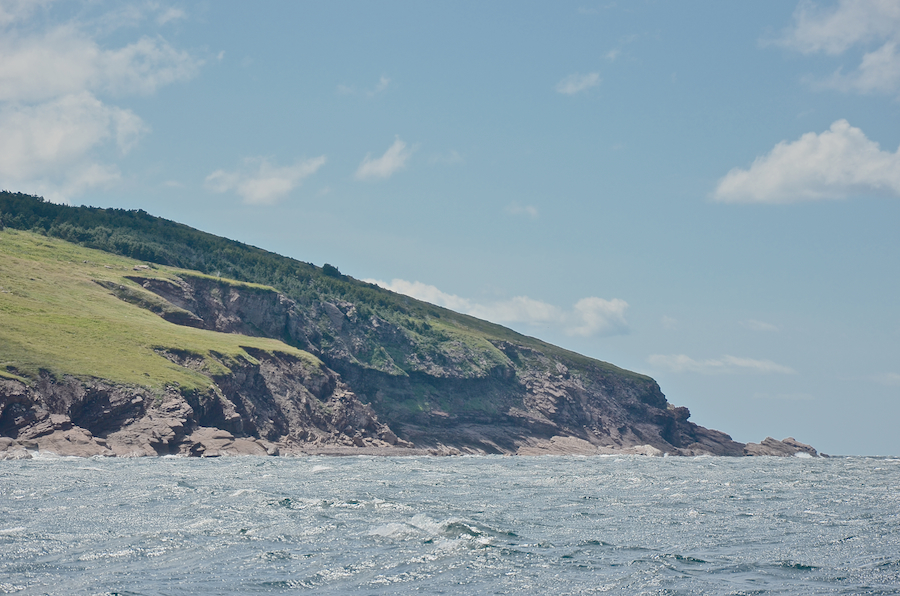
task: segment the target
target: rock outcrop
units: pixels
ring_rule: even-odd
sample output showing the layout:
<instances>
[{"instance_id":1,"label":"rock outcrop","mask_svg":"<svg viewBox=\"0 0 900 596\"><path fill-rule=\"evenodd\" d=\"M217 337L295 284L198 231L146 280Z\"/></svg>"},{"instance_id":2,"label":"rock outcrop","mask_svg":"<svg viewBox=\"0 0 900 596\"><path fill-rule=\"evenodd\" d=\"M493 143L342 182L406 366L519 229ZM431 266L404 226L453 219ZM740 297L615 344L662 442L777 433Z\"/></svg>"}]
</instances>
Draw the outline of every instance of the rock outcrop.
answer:
<instances>
[{"instance_id":1,"label":"rock outcrop","mask_svg":"<svg viewBox=\"0 0 900 596\"><path fill-rule=\"evenodd\" d=\"M760 443L749 443L744 446L744 455L755 456L777 456L781 457L790 456L799 456L820 457L820 454L811 446L800 442L791 437L789 437L781 441L768 437Z\"/></svg>"},{"instance_id":2,"label":"rock outcrop","mask_svg":"<svg viewBox=\"0 0 900 596\"><path fill-rule=\"evenodd\" d=\"M159 392L143 387L114 385L102 380L55 379L45 374L30 386L15 380L0 379L0 451L7 457L26 457L31 449L64 455L129 457L174 454L196 456L301 454L306 453L428 453L432 454L495 453L527 455L630 453L649 455L817 455L814 449L790 439L743 445L725 434L690 423L688 408L671 406L654 380L580 357L545 353L528 345L507 340L468 342L448 328L437 345L423 346L423 338L345 301L314 303L303 308L274 289L187 274L179 279L129 276L141 288L105 283L104 287L119 298L149 310L173 323L220 332L275 338L316 355L309 361L284 353L246 349L251 358L221 363L226 373L211 374L208 390L187 392L172 387ZM202 373L204 364L197 356L175 350L158 351L173 363Z\"/></svg>"},{"instance_id":3,"label":"rock outcrop","mask_svg":"<svg viewBox=\"0 0 900 596\"><path fill-rule=\"evenodd\" d=\"M58 381L44 374L33 387L14 380L0 379L0 451L17 458L25 450L53 452L59 455L136 457L175 454L209 457L223 455L274 455L328 447L404 448L410 446L379 421L370 407L362 403L331 370L287 354L254 352L254 362L231 363L230 373L212 378L208 391L183 394L174 388L156 392L147 388L65 378ZM168 353L169 357L190 367L189 357Z\"/></svg>"}]
</instances>

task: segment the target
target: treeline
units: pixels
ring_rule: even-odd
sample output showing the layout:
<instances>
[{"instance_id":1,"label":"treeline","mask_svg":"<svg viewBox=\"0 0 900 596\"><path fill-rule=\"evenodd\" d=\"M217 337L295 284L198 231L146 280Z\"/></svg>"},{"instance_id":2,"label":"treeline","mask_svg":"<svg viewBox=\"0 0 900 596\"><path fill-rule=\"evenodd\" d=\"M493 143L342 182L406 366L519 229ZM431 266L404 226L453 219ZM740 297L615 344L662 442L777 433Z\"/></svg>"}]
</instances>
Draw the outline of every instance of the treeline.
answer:
<instances>
[{"instance_id":1,"label":"treeline","mask_svg":"<svg viewBox=\"0 0 900 596\"><path fill-rule=\"evenodd\" d=\"M150 215L142 210L66 206L48 202L40 197L0 190L0 230L4 227L30 231L139 260L198 271L206 274L272 286L302 304L325 299L339 298L377 310L388 309L405 314L440 316L440 309L340 274L337 268L327 264L322 268L238 242L203 232L182 224Z\"/></svg>"}]
</instances>

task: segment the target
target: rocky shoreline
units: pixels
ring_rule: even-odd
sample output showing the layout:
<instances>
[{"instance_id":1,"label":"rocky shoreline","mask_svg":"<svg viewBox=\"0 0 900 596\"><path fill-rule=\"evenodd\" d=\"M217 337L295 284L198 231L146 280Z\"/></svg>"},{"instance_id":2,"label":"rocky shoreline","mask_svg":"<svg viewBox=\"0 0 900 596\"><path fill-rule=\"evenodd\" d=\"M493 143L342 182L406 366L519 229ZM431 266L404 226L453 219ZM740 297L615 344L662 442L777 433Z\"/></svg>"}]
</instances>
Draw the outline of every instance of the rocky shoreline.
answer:
<instances>
[{"instance_id":1,"label":"rocky shoreline","mask_svg":"<svg viewBox=\"0 0 900 596\"><path fill-rule=\"evenodd\" d=\"M172 455L207 458L245 456L283 456L292 457L315 456L370 456L389 457L487 455L484 451L440 445L430 448L417 448L407 443L403 445L371 444L361 446L331 445L322 446L294 443L274 443L259 439L238 437L220 429L204 427L197 429L178 443ZM62 415L51 415L48 420L32 429L28 436L20 439L0 437L0 461L30 459L38 455L47 455L83 457L143 457L160 455L135 446L149 444L151 435L144 437L134 437L138 443L94 437L89 431L73 425ZM524 456L598 456L635 455L657 457L670 455L650 445L615 448L597 446L578 438L553 436L548 440L536 440L507 455ZM789 437L781 441L768 437L759 444L749 443L744 446L744 456L807 457L830 457L819 453L812 447Z\"/></svg>"}]
</instances>

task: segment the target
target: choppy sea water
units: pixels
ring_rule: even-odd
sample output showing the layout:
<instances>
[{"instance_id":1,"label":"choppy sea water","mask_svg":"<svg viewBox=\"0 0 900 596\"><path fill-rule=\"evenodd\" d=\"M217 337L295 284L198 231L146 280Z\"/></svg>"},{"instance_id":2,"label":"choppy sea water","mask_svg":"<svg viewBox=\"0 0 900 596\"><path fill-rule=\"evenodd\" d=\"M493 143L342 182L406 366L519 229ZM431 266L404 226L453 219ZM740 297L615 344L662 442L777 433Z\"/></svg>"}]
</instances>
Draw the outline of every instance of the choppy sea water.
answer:
<instances>
[{"instance_id":1,"label":"choppy sea water","mask_svg":"<svg viewBox=\"0 0 900 596\"><path fill-rule=\"evenodd\" d=\"M137 460L53 458L0 462L0 593L164 595L221 594L900 594L900 458L659 458L624 456L620 457L299 458L145 459Z\"/></svg>"}]
</instances>

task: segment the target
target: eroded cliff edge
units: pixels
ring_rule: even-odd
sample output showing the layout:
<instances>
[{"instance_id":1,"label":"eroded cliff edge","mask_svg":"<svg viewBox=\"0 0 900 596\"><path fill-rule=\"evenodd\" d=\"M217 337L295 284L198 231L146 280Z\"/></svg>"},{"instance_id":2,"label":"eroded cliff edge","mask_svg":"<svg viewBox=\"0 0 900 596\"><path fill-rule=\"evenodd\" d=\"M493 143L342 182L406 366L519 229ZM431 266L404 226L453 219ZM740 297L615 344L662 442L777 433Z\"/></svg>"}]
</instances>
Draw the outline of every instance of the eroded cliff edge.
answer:
<instances>
[{"instance_id":1,"label":"eroded cliff edge","mask_svg":"<svg viewBox=\"0 0 900 596\"><path fill-rule=\"evenodd\" d=\"M345 300L324 300L301 305L274 289L186 273L176 276L156 276L145 266L123 284L97 281L109 293L140 308L148 309L174 324L224 333L273 338L306 352L310 357L244 347L245 357L218 358L218 367L189 352L160 347L158 353L176 365L208 376L208 388L187 390L169 385L165 390L43 373L31 382L9 378L0 380L0 438L0 449L10 457L26 456L28 448L65 455L113 455L117 456L339 453L413 453L588 454L626 452L653 455L788 455L800 452L816 456L815 449L792 440L745 445L720 432L690 423L688 409L670 405L654 380L548 346L546 352L538 342L474 335L465 327L437 316L399 326L360 304Z\"/></svg>"}]
</instances>

